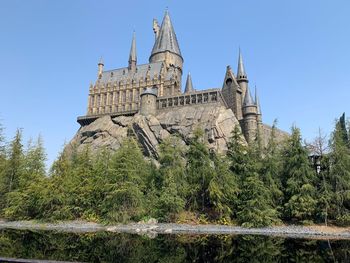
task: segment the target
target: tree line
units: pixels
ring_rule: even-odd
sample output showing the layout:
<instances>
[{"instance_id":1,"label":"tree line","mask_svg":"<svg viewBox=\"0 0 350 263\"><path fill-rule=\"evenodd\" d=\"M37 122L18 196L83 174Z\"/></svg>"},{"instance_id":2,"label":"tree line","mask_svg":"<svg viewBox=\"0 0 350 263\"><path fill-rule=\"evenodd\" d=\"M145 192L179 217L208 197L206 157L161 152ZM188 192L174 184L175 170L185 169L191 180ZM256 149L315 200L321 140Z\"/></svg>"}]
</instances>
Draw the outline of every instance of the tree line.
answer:
<instances>
[{"instance_id":1,"label":"tree line","mask_svg":"<svg viewBox=\"0 0 350 263\"><path fill-rule=\"evenodd\" d=\"M157 161L146 159L135 138L129 136L117 151L113 152L103 148L96 154L92 154L88 147L78 152L74 147L71 153L62 152L47 173L45 169L46 156L41 137L24 147L21 129L10 142L6 142L0 128L0 217L11 220L32 219L49 221L82 219L92 221L109 223L145 220L152 217L164 222L179 222L237 224L247 227L258 227L279 224L283 222L304 224L317 223L350 225L350 132L344 114L337 122L328 144L329 148L320 158L320 171L316 171L309 159L310 153L303 143L299 128L292 127L290 136L282 143L277 143L273 129L267 147L262 147L260 139L248 146L243 143L240 129L234 128L225 156L209 150L204 140L202 131L198 128L185 146L177 136L170 136L159 145L159 157Z\"/></svg>"}]
</instances>

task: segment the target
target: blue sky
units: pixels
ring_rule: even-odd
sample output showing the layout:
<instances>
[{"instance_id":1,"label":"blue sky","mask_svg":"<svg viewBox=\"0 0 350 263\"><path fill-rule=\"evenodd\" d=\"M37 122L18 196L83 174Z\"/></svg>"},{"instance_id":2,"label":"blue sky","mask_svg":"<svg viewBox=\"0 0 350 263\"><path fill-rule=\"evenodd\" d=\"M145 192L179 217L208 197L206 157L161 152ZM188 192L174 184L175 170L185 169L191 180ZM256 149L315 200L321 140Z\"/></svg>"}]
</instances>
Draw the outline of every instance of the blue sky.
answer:
<instances>
[{"instance_id":1,"label":"blue sky","mask_svg":"<svg viewBox=\"0 0 350 263\"><path fill-rule=\"evenodd\" d=\"M25 140L42 134L50 163L54 160L64 143L72 138L79 127L75 117L86 114L88 85L96 80L98 58L103 55L106 69L123 67L127 64L133 30L136 30L138 63L147 63L154 40L151 19L156 18L161 21L164 11L168 7L184 59L184 73L190 72L196 89L221 87L227 65L231 65L235 73L237 69L238 48L241 47L251 87L257 86L260 97L264 122L271 124L277 117L279 129L288 130L294 124L301 128L304 138L311 140L316 136L320 126L328 135L334 127L334 119L344 112L350 115L350 51L350 2L345 0L328 1L324 0L295 0L291 1L269 0L186 1L182 0L166 1L122 1L62 0L58 1L36 0L27 1L15 0L8 1L2 0L0 12L0 30L1 34L0 49L0 89L1 93L0 116L7 139L11 139L17 128L24 128Z\"/></svg>"}]
</instances>

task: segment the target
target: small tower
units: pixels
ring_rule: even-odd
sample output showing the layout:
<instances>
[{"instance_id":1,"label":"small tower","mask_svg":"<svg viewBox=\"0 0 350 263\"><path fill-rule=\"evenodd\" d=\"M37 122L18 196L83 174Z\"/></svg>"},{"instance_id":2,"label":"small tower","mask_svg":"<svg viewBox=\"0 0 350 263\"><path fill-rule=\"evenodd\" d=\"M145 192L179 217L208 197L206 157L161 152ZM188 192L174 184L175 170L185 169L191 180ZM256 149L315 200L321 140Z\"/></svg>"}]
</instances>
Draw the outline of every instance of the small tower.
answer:
<instances>
[{"instance_id":1,"label":"small tower","mask_svg":"<svg viewBox=\"0 0 350 263\"><path fill-rule=\"evenodd\" d=\"M183 65L183 60L177 39L168 11L166 10L160 29L155 19L153 22L153 29L155 33L156 38L149 61L151 63L162 61L164 61L167 67L173 67L179 69L181 75L180 76L181 78Z\"/></svg>"},{"instance_id":2,"label":"small tower","mask_svg":"<svg viewBox=\"0 0 350 263\"><path fill-rule=\"evenodd\" d=\"M185 88L184 93L190 93L194 91L195 91L193 87L193 85L190 72L189 72L187 76L186 84Z\"/></svg>"},{"instance_id":3,"label":"small tower","mask_svg":"<svg viewBox=\"0 0 350 263\"><path fill-rule=\"evenodd\" d=\"M257 89L255 86L255 103L257 110L257 125L258 131L261 137L262 135L263 137L263 129L262 114L260 105L259 98L257 94Z\"/></svg>"},{"instance_id":4,"label":"small tower","mask_svg":"<svg viewBox=\"0 0 350 263\"><path fill-rule=\"evenodd\" d=\"M248 82L249 82L248 79L245 69L241 52L240 48L239 51L238 65L237 74L237 81L242 91L242 98L245 98L245 95L247 90Z\"/></svg>"},{"instance_id":5,"label":"small tower","mask_svg":"<svg viewBox=\"0 0 350 263\"><path fill-rule=\"evenodd\" d=\"M137 61L136 46L136 36L134 31L133 33L132 42L129 56L128 67L129 70L135 72L136 70Z\"/></svg>"},{"instance_id":6,"label":"small tower","mask_svg":"<svg viewBox=\"0 0 350 263\"><path fill-rule=\"evenodd\" d=\"M243 129L245 137L249 145L251 143L256 139L257 131L257 107L254 101L253 100L249 90L249 87L247 86L246 94L244 99L243 108Z\"/></svg>"},{"instance_id":7,"label":"small tower","mask_svg":"<svg viewBox=\"0 0 350 263\"><path fill-rule=\"evenodd\" d=\"M98 78L99 80L102 76L103 70L104 65L103 58L101 57L98 64Z\"/></svg>"},{"instance_id":8,"label":"small tower","mask_svg":"<svg viewBox=\"0 0 350 263\"><path fill-rule=\"evenodd\" d=\"M158 89L155 87L152 88L147 88L141 93L140 114L146 116L151 115L155 116L157 111L157 102L156 104Z\"/></svg>"}]
</instances>

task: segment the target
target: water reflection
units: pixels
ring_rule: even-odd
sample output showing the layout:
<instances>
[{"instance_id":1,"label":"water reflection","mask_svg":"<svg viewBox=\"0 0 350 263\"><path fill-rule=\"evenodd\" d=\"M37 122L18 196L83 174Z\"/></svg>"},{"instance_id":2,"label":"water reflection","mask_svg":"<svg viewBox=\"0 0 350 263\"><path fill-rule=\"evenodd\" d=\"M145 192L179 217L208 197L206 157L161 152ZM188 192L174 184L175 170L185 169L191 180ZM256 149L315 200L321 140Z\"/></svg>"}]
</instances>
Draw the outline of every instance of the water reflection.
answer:
<instances>
[{"instance_id":1,"label":"water reflection","mask_svg":"<svg viewBox=\"0 0 350 263\"><path fill-rule=\"evenodd\" d=\"M350 241L341 240L326 242L328 241L297 239L287 239L276 237L254 236L229 236L225 235L213 236L161 235L153 239L142 236L126 234L112 234L108 233L80 234L2 230L0 234L0 256L7 257L27 258L93 262L211 262L350 262Z\"/></svg>"}]
</instances>

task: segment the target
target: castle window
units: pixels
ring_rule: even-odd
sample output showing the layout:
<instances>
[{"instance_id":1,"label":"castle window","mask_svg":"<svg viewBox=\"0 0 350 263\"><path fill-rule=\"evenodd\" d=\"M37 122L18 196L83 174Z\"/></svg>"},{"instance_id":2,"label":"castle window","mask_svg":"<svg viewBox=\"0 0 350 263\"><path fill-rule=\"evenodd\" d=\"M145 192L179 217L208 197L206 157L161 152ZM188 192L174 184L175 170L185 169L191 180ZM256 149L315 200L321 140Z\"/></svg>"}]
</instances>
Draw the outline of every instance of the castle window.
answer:
<instances>
[{"instance_id":1,"label":"castle window","mask_svg":"<svg viewBox=\"0 0 350 263\"><path fill-rule=\"evenodd\" d=\"M180 105L184 105L184 97L180 97Z\"/></svg>"},{"instance_id":2,"label":"castle window","mask_svg":"<svg viewBox=\"0 0 350 263\"><path fill-rule=\"evenodd\" d=\"M192 95L191 98L191 102L192 104L196 104L196 95Z\"/></svg>"},{"instance_id":3,"label":"castle window","mask_svg":"<svg viewBox=\"0 0 350 263\"><path fill-rule=\"evenodd\" d=\"M208 94L204 94L204 101L205 103L208 102Z\"/></svg>"},{"instance_id":4,"label":"castle window","mask_svg":"<svg viewBox=\"0 0 350 263\"><path fill-rule=\"evenodd\" d=\"M199 94L198 97L197 101L198 99L198 103L202 103L202 94Z\"/></svg>"},{"instance_id":5,"label":"castle window","mask_svg":"<svg viewBox=\"0 0 350 263\"><path fill-rule=\"evenodd\" d=\"M185 102L186 106L188 104L190 104L190 96L186 96Z\"/></svg>"},{"instance_id":6,"label":"castle window","mask_svg":"<svg viewBox=\"0 0 350 263\"><path fill-rule=\"evenodd\" d=\"M232 82L232 79L230 78L229 77L226 81L226 85L229 86L231 86Z\"/></svg>"}]
</instances>

